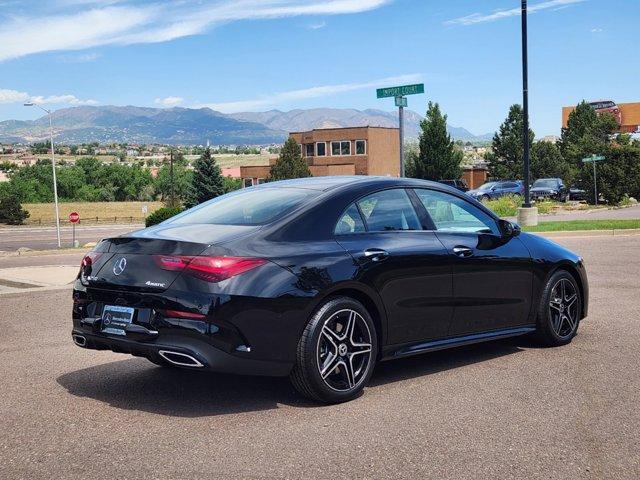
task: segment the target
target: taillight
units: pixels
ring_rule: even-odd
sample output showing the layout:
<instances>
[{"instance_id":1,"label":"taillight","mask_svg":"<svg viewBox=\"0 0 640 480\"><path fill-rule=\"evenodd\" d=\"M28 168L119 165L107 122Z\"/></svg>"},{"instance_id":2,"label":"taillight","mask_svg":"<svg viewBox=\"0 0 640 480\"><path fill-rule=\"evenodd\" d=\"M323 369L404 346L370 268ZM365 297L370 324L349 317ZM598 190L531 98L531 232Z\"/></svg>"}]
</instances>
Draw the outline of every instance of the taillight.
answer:
<instances>
[{"instance_id":1,"label":"taillight","mask_svg":"<svg viewBox=\"0 0 640 480\"><path fill-rule=\"evenodd\" d=\"M248 271L266 263L264 259L245 257L216 257L198 256L194 257L186 256L170 256L158 255L154 257L156 262L160 269L175 271L183 271L188 274L203 280L210 282L219 282Z\"/></svg>"},{"instance_id":2,"label":"taillight","mask_svg":"<svg viewBox=\"0 0 640 480\"><path fill-rule=\"evenodd\" d=\"M85 267L92 266L103 254L102 252L90 251L84 256L82 260L81 267Z\"/></svg>"},{"instance_id":3,"label":"taillight","mask_svg":"<svg viewBox=\"0 0 640 480\"><path fill-rule=\"evenodd\" d=\"M175 256L156 255L154 258L159 267L164 270L173 271L182 271L188 264L191 261L192 257L182 256Z\"/></svg>"},{"instance_id":4,"label":"taillight","mask_svg":"<svg viewBox=\"0 0 640 480\"><path fill-rule=\"evenodd\" d=\"M195 319L199 320L205 318L205 315L197 313L188 312L177 310L170 309L166 309L161 311L164 316L173 318L190 319Z\"/></svg>"}]
</instances>

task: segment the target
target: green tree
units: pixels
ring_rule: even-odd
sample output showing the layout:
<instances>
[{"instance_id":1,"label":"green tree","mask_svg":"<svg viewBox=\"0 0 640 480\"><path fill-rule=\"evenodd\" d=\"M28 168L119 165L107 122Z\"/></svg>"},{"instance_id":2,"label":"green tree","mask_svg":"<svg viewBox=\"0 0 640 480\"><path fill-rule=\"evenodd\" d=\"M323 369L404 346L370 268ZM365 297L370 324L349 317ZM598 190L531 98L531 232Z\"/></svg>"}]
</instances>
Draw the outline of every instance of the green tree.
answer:
<instances>
[{"instance_id":1,"label":"green tree","mask_svg":"<svg viewBox=\"0 0 640 480\"><path fill-rule=\"evenodd\" d=\"M571 165L564 159L559 148L555 143L545 141L541 141L533 144L531 148L531 173L532 179L545 178L562 178L566 184L570 184L575 176L575 172Z\"/></svg>"},{"instance_id":2,"label":"green tree","mask_svg":"<svg viewBox=\"0 0 640 480\"><path fill-rule=\"evenodd\" d=\"M186 161L185 163L174 161L174 195L178 204L185 202L188 196L193 179L193 172L187 169ZM171 189L171 184L170 165L166 162L158 170L154 183L155 192L162 200L166 202L170 201Z\"/></svg>"},{"instance_id":3,"label":"green tree","mask_svg":"<svg viewBox=\"0 0 640 480\"><path fill-rule=\"evenodd\" d=\"M420 124L422 130L419 139L419 150L417 155L410 155L408 159L409 166L408 172L412 177L430 180L457 179L462 175L461 163L464 155L455 145L446 129L447 116L442 114L438 103L429 102L426 115Z\"/></svg>"},{"instance_id":4,"label":"green tree","mask_svg":"<svg viewBox=\"0 0 640 480\"><path fill-rule=\"evenodd\" d=\"M221 170L216 161L212 156L210 148L207 148L203 153L193 164L194 169L190 187L189 188L185 204L189 207L191 207L224 194L224 185Z\"/></svg>"},{"instance_id":5,"label":"green tree","mask_svg":"<svg viewBox=\"0 0 640 480\"><path fill-rule=\"evenodd\" d=\"M524 124L524 117L522 108L519 104L515 104L510 107L508 116L494 135L492 143L492 151L484 156L489 168L489 175L496 179L518 179L523 177L524 168L523 164L524 142L523 132ZM530 144L533 144L534 136L533 130L529 129L529 138Z\"/></svg>"},{"instance_id":6,"label":"green tree","mask_svg":"<svg viewBox=\"0 0 640 480\"><path fill-rule=\"evenodd\" d=\"M310 177L311 173L307 164L302 158L300 147L291 136L285 143L275 164L271 167L269 176L270 180L280 180Z\"/></svg>"},{"instance_id":7,"label":"green tree","mask_svg":"<svg viewBox=\"0 0 640 480\"><path fill-rule=\"evenodd\" d=\"M20 225L24 223L24 220L30 216L28 212L23 208L17 198L13 196L1 198L0 201L0 223L5 223L11 225Z\"/></svg>"}]
</instances>

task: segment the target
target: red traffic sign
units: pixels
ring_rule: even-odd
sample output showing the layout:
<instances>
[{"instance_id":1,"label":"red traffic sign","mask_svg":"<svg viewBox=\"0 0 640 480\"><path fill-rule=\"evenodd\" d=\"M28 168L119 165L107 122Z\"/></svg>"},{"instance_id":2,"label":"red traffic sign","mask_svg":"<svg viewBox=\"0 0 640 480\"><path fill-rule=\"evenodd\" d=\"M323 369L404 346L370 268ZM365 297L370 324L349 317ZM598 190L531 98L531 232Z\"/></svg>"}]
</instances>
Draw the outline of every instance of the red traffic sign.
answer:
<instances>
[{"instance_id":1,"label":"red traffic sign","mask_svg":"<svg viewBox=\"0 0 640 480\"><path fill-rule=\"evenodd\" d=\"M77 212L73 212L71 213L70 213L68 218L71 223L75 223L79 222L80 218L79 214Z\"/></svg>"}]
</instances>

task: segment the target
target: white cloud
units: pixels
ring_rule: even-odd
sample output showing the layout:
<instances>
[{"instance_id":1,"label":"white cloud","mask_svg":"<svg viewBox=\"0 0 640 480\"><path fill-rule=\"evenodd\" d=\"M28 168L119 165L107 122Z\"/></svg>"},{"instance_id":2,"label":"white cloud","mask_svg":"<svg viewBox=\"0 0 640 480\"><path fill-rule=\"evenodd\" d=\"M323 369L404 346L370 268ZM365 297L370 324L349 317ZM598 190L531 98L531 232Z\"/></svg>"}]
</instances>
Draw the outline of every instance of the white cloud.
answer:
<instances>
[{"instance_id":1,"label":"white cloud","mask_svg":"<svg viewBox=\"0 0 640 480\"><path fill-rule=\"evenodd\" d=\"M521 8L512 8L514 9L497 10L489 14L473 13L473 14L449 20L444 22L445 25L461 25L465 26L474 24L490 22L502 19L521 15ZM573 4L582 3L588 0L549 0L528 6L528 13L535 13L542 10L549 9L559 10Z\"/></svg>"},{"instance_id":2,"label":"white cloud","mask_svg":"<svg viewBox=\"0 0 640 480\"><path fill-rule=\"evenodd\" d=\"M100 53L92 52L90 53L61 55L59 58L61 62L68 63L84 63L91 62L95 61L101 57Z\"/></svg>"},{"instance_id":3,"label":"white cloud","mask_svg":"<svg viewBox=\"0 0 640 480\"><path fill-rule=\"evenodd\" d=\"M156 98L154 102L154 103L167 107L171 107L176 106L182 103L183 103L184 99L182 97L174 96L167 96L169 97L161 98Z\"/></svg>"},{"instance_id":4,"label":"white cloud","mask_svg":"<svg viewBox=\"0 0 640 480\"><path fill-rule=\"evenodd\" d=\"M6 89L0 89L0 104L21 103L28 101L29 97L27 93L14 90Z\"/></svg>"},{"instance_id":5,"label":"white cloud","mask_svg":"<svg viewBox=\"0 0 640 480\"><path fill-rule=\"evenodd\" d=\"M97 105L99 102L90 99L86 100L82 100L73 95L68 94L62 95L40 96L34 96L27 93L8 89L0 89L0 104L20 103L31 102L37 104L63 104L76 106L85 105Z\"/></svg>"},{"instance_id":6,"label":"white cloud","mask_svg":"<svg viewBox=\"0 0 640 480\"><path fill-rule=\"evenodd\" d=\"M309 25L308 28L311 30L316 30L324 28L327 25L325 21L324 21Z\"/></svg>"},{"instance_id":7,"label":"white cloud","mask_svg":"<svg viewBox=\"0 0 640 480\"><path fill-rule=\"evenodd\" d=\"M420 81L423 75L417 74L410 74L393 77L389 77L362 83L353 83L319 86L303 89L280 92L263 96L253 99L228 102L210 103L200 104L196 106L200 108L207 107L225 113L232 113L236 112L257 110L276 107L280 105L296 102L302 100L329 96L342 93L366 89L371 89L386 86Z\"/></svg>"},{"instance_id":8,"label":"white cloud","mask_svg":"<svg viewBox=\"0 0 640 480\"><path fill-rule=\"evenodd\" d=\"M213 4L187 0L178 2L150 3L146 2L135 4L130 1L106 6L100 2L82 1L68 2L75 5L76 10L69 13L67 8L60 7L64 13L54 12L44 15L36 13L26 17L21 11L11 14L0 27L0 61L42 52L68 50L81 50L102 45L119 45L163 42L186 36L201 34L209 29L222 24L237 21L281 18L299 16L351 14L376 9L394 0L221 0Z\"/></svg>"},{"instance_id":9,"label":"white cloud","mask_svg":"<svg viewBox=\"0 0 640 480\"><path fill-rule=\"evenodd\" d=\"M589 31L592 33L600 33L604 31L604 29L600 28L593 28Z\"/></svg>"}]
</instances>

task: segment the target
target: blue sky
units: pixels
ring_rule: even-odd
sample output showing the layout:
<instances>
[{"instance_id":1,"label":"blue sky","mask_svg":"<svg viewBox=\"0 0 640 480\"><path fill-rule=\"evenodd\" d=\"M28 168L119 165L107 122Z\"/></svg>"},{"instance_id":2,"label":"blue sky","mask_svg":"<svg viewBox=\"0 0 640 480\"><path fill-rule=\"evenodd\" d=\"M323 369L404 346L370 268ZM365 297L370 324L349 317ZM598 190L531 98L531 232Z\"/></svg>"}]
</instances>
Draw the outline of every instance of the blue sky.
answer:
<instances>
[{"instance_id":1,"label":"blue sky","mask_svg":"<svg viewBox=\"0 0 640 480\"><path fill-rule=\"evenodd\" d=\"M520 33L519 0L271 0L163 1L153 0L72 0L24 1L0 0L0 120L36 118L39 110L21 106L27 99L55 109L84 104L209 107L225 112L322 107L393 109L393 99L376 100L375 87L424 81L427 94L409 98L409 108L424 113L427 100L439 101L451 124L464 127L477 134L494 131L505 116L509 105L521 101ZM561 107L586 99L611 99L617 102L640 101L639 0L531 0L529 21L530 91L531 122L537 136L559 133Z\"/></svg>"}]
</instances>

